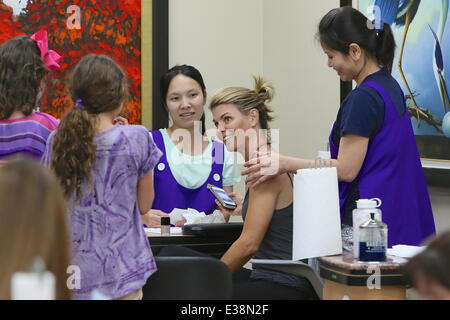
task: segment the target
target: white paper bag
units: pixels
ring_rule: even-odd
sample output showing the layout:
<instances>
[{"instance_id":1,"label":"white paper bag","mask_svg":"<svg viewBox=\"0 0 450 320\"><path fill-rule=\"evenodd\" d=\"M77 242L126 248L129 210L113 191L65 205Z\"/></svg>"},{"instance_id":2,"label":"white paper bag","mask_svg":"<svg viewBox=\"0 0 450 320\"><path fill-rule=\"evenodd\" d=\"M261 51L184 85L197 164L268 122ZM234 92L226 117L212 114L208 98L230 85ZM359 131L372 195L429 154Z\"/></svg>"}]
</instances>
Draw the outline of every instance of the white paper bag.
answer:
<instances>
[{"instance_id":1,"label":"white paper bag","mask_svg":"<svg viewBox=\"0 0 450 320\"><path fill-rule=\"evenodd\" d=\"M294 198L293 245L293 260L297 260L316 257L340 254L342 253L341 225L340 216L337 169L333 168L318 168L298 170L294 178Z\"/></svg>"}]
</instances>

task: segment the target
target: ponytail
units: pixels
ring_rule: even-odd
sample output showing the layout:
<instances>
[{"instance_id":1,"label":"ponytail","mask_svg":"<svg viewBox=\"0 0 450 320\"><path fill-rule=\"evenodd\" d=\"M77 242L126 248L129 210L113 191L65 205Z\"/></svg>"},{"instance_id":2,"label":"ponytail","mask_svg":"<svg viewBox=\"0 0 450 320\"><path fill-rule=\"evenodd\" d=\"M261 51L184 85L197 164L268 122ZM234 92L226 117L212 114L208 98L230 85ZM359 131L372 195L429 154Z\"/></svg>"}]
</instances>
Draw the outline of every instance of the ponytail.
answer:
<instances>
[{"instance_id":1,"label":"ponytail","mask_svg":"<svg viewBox=\"0 0 450 320\"><path fill-rule=\"evenodd\" d=\"M96 148L93 141L94 135L94 124L95 118L85 110L75 107L68 111L62 120L56 133L54 139L51 165L61 185L66 196L68 196L72 190L75 190L78 199L81 195L81 186L83 181L90 179L90 173L96 159Z\"/></svg>"},{"instance_id":2,"label":"ponytail","mask_svg":"<svg viewBox=\"0 0 450 320\"><path fill-rule=\"evenodd\" d=\"M390 74L392 71L393 63L395 52L396 45L393 33L390 25L384 22L384 27L382 31L378 34L379 40L376 53L376 57L379 63L388 70Z\"/></svg>"},{"instance_id":3,"label":"ponytail","mask_svg":"<svg viewBox=\"0 0 450 320\"><path fill-rule=\"evenodd\" d=\"M89 181L92 168L96 159L96 147L93 141L95 132L95 124L98 114L118 110L128 99L129 95L127 78L122 68L110 58L104 55L87 55L81 59L74 69L70 79L69 86L73 100L77 102L75 107L68 111L62 120L56 133L54 139L51 165L67 197L75 189L77 198L81 197L81 187L84 180Z\"/></svg>"},{"instance_id":4,"label":"ponytail","mask_svg":"<svg viewBox=\"0 0 450 320\"><path fill-rule=\"evenodd\" d=\"M260 118L260 125L262 129L269 129L268 123L275 119L269 114L273 112L266 104L272 101L275 93L272 85L267 81L266 81L261 77L254 77L255 84L254 91L259 98L261 102L258 107L259 114Z\"/></svg>"}]
</instances>

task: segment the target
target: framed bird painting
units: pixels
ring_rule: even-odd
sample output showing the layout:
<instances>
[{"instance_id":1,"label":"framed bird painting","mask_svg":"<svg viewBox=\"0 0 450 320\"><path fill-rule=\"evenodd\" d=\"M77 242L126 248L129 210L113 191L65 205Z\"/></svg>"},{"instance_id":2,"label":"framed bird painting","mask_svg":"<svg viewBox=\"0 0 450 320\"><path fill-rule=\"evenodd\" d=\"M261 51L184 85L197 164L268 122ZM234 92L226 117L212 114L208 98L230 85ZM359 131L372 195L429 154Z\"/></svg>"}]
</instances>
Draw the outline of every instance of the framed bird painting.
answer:
<instances>
[{"instance_id":1,"label":"framed bird painting","mask_svg":"<svg viewBox=\"0 0 450 320\"><path fill-rule=\"evenodd\" d=\"M66 85L66 81L70 71L83 56L91 53L108 55L121 65L127 72L130 82L130 89L131 99L128 105L126 116L130 123L138 124L142 123L141 82L142 77L141 68L141 0L27 0L0 0L0 44L16 36L23 35L31 35L39 30L47 30L50 48L62 55L60 70L51 74L47 81L47 90L39 110L61 118L65 111L73 105Z\"/></svg>"},{"instance_id":2,"label":"framed bird painting","mask_svg":"<svg viewBox=\"0 0 450 320\"><path fill-rule=\"evenodd\" d=\"M392 73L400 85L404 93L424 168L446 169L447 173L450 172L450 17L449 7L450 0L436 0L432 1L416 0L360 0L353 2L353 6L362 12L374 23L387 23L391 25L397 46Z\"/></svg>"}]
</instances>

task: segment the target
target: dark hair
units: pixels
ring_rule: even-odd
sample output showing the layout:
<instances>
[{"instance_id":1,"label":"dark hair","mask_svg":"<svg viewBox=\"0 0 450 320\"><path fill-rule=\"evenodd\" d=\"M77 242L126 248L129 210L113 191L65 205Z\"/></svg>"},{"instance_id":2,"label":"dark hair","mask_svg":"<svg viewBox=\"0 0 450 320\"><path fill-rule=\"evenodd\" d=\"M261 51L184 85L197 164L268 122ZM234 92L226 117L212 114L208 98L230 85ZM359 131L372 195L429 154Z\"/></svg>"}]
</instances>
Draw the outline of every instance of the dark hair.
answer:
<instances>
[{"instance_id":1,"label":"dark hair","mask_svg":"<svg viewBox=\"0 0 450 320\"><path fill-rule=\"evenodd\" d=\"M194 80L198 83L202 90L205 97L206 95L206 87L203 78L201 74L195 67L188 65L176 65L167 71L160 79L160 96L163 103L163 107L167 110L166 100L169 86L173 78L180 74L190 78ZM205 125L205 114L203 114L200 120L202 124L202 134L204 134L206 130Z\"/></svg>"},{"instance_id":2,"label":"dark hair","mask_svg":"<svg viewBox=\"0 0 450 320\"><path fill-rule=\"evenodd\" d=\"M82 58L72 73L69 86L73 101L80 99L83 108L75 107L69 110L62 119L54 138L52 158L52 166L67 196L74 187L79 197L82 182L90 177L91 170L96 158L96 147L93 142L96 114L112 111L121 106L129 98L128 81L123 69L110 58L104 55L89 55Z\"/></svg>"},{"instance_id":3,"label":"dark hair","mask_svg":"<svg viewBox=\"0 0 450 320\"><path fill-rule=\"evenodd\" d=\"M395 53L396 45L392 30L389 24L383 23L382 30L377 31L373 24L359 11L351 7L336 8L327 13L321 20L319 24L319 30L317 36L322 44L329 48L348 55L350 44L355 43L365 50L366 53L374 57L381 66L385 68L391 73Z\"/></svg>"},{"instance_id":4,"label":"dark hair","mask_svg":"<svg viewBox=\"0 0 450 320\"><path fill-rule=\"evenodd\" d=\"M428 279L433 280L450 290L450 231L440 235L430 242L426 249L411 259L404 267L404 273L408 282L415 286L417 281L418 277L423 276Z\"/></svg>"},{"instance_id":5,"label":"dark hair","mask_svg":"<svg viewBox=\"0 0 450 320\"><path fill-rule=\"evenodd\" d=\"M19 36L8 41L0 46L0 120L8 119L14 111L21 111L27 116L31 114L36 107L38 94L43 80L46 74L46 70L40 55L40 51L35 42L27 36Z\"/></svg>"}]
</instances>

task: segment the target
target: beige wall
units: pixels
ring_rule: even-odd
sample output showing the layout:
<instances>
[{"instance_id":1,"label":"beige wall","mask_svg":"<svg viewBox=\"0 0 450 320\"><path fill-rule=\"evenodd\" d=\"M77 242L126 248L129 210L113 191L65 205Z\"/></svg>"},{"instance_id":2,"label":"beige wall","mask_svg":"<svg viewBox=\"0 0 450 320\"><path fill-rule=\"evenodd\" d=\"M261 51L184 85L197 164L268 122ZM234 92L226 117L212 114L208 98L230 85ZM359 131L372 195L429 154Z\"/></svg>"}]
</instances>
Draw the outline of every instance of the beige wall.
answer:
<instances>
[{"instance_id":1,"label":"beige wall","mask_svg":"<svg viewBox=\"0 0 450 320\"><path fill-rule=\"evenodd\" d=\"M317 2L292 0L169 0L169 66L185 63L194 65L202 72L210 95L216 90L225 86L252 86L251 74L261 74L275 85L276 96L272 104L277 120L272 124L272 128L280 128L281 151L289 154L306 157L315 157L318 150L326 148L327 136L338 106L339 96L339 84L337 79L326 66L326 59L321 50L314 40L314 35L321 15L338 4L339 0L329 0ZM211 115L207 111L207 126L212 128ZM309 139L301 139L306 133Z\"/></svg>"},{"instance_id":2,"label":"beige wall","mask_svg":"<svg viewBox=\"0 0 450 320\"><path fill-rule=\"evenodd\" d=\"M184 63L194 65L202 72L210 95L219 88L225 86L251 86L251 74L261 74L275 85L277 95L272 104L277 118L271 128L280 128L280 151L287 154L302 157L315 157L318 150L325 149L330 128L339 107L339 82L337 77L327 66L326 58L320 47L314 40L318 22L326 12L340 4L338 0L307 1L303 0L170 0L169 60L171 65ZM448 189L429 188L438 232L450 229L450 193ZM206 111L208 127L212 127L210 111ZM241 192L244 188L242 184L238 188Z\"/></svg>"},{"instance_id":3,"label":"beige wall","mask_svg":"<svg viewBox=\"0 0 450 320\"><path fill-rule=\"evenodd\" d=\"M251 74L262 74L262 23L261 16L262 4L261 0L169 0L169 65L182 64L190 64L199 69L203 75L209 96L221 87L235 85L248 87L251 83ZM207 127L212 127L212 116L207 110Z\"/></svg>"},{"instance_id":4,"label":"beige wall","mask_svg":"<svg viewBox=\"0 0 450 320\"><path fill-rule=\"evenodd\" d=\"M274 84L278 94L273 102L277 119L272 125L273 128L280 128L280 150L285 153L296 156L307 158L314 158L319 150L326 150L328 135L339 106L339 80L327 66L327 60L320 46L314 39L318 24L322 16L331 9L340 5L338 0L315 1L280 0L263 0L263 66L264 76Z\"/></svg>"},{"instance_id":5,"label":"beige wall","mask_svg":"<svg viewBox=\"0 0 450 320\"><path fill-rule=\"evenodd\" d=\"M450 231L450 191L448 188L434 187L429 187L430 196L432 204L435 219L437 234L441 233L445 231Z\"/></svg>"}]
</instances>

